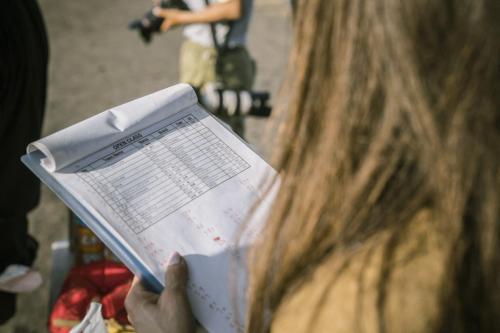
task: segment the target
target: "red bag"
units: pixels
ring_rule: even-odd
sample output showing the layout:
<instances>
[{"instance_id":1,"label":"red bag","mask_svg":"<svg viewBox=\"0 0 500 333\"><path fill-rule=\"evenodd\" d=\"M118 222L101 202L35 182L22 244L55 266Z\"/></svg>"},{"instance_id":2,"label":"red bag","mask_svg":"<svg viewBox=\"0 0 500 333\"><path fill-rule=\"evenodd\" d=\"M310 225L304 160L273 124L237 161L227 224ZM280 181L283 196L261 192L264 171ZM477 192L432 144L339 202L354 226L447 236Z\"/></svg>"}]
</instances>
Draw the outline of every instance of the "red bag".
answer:
<instances>
[{"instance_id":1,"label":"red bag","mask_svg":"<svg viewBox=\"0 0 500 333\"><path fill-rule=\"evenodd\" d=\"M129 324L124 305L124 301L128 291L130 288L133 275L124 265L113 261L103 260L74 267L70 272L66 278L61 292L57 300L51 313L48 326L51 333L67 333L84 318L91 301L98 301L102 303L102 311L104 319L114 318L119 323L123 325Z\"/></svg>"}]
</instances>

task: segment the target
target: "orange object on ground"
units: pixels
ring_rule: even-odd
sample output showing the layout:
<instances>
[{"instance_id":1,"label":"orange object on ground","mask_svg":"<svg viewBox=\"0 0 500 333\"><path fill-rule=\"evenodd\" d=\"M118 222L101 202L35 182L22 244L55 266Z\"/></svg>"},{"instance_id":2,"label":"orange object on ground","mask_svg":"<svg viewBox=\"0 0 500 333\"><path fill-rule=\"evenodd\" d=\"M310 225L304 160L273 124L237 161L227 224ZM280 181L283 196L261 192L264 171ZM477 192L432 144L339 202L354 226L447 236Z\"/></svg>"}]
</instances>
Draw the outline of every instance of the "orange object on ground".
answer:
<instances>
[{"instance_id":1,"label":"orange object on ground","mask_svg":"<svg viewBox=\"0 0 500 333\"><path fill-rule=\"evenodd\" d=\"M60 294L51 313L49 321L49 331L52 333L67 333L84 318L91 301L95 300L102 303L102 311L104 320L112 318L122 325L128 324L127 315L124 306L124 301L127 293L130 288L133 275L123 264L112 261L103 260L74 267L67 276Z\"/></svg>"}]
</instances>

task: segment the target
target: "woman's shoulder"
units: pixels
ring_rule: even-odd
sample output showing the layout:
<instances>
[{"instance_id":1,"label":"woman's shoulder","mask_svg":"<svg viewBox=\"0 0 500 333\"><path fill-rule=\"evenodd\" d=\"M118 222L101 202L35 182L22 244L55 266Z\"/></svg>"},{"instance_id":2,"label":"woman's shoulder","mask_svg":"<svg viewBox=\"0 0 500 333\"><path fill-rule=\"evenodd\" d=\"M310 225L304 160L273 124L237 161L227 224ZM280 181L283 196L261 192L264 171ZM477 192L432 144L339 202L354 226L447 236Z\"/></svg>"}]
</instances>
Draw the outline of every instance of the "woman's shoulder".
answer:
<instances>
[{"instance_id":1,"label":"woman's shoulder","mask_svg":"<svg viewBox=\"0 0 500 333\"><path fill-rule=\"evenodd\" d=\"M364 244L360 244L354 253L331 255L299 286L289 293L273 318L272 332L374 332L383 329L389 332L429 332L439 309L439 291L445 274L444 269L448 251L430 211L424 210L416 215L404 230L399 233L397 237L392 232L383 232Z\"/></svg>"}]
</instances>

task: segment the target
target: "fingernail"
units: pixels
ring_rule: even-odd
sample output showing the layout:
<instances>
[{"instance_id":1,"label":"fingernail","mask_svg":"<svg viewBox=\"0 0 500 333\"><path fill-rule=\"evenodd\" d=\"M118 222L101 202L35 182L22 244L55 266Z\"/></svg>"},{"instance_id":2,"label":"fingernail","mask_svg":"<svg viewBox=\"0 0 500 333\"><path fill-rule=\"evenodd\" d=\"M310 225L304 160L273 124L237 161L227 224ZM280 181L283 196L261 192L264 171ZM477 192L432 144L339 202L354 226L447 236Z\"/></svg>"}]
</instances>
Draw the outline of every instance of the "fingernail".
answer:
<instances>
[{"instance_id":1,"label":"fingernail","mask_svg":"<svg viewBox=\"0 0 500 333\"><path fill-rule=\"evenodd\" d=\"M168 260L167 266L175 265L180 263L181 259L181 257L179 253L177 252L173 252L170 256Z\"/></svg>"}]
</instances>

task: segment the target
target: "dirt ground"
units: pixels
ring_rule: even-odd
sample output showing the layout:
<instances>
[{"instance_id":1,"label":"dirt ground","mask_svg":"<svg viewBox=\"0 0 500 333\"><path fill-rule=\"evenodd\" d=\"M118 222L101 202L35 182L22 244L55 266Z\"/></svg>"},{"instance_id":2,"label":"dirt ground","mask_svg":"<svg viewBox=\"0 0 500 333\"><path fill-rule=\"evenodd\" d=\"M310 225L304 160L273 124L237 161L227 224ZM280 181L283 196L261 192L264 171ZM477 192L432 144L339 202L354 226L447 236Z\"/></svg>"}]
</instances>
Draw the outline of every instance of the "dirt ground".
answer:
<instances>
[{"instance_id":1,"label":"dirt ground","mask_svg":"<svg viewBox=\"0 0 500 333\"><path fill-rule=\"evenodd\" d=\"M127 30L128 21L143 14L151 2L147 0L81 0L39 0L45 18L50 40L50 61L48 101L44 129L46 135L114 106L176 83L178 75L178 53L182 35L179 29L157 37L150 46L145 46L136 34ZM51 261L51 242L67 238L68 213L66 208L47 188L43 187L41 204L30 216L32 233L39 240L41 245L35 266L42 272L45 281L41 288L32 293L18 296L18 314L8 324L0 328L1 333L24 333L45 332L48 313ZM249 36L249 48L258 65L258 74L255 88L259 90L269 90L276 96L282 80L291 38L291 18L287 0L256 0L255 9ZM262 135L270 120L248 119L248 140L263 156L268 157L270 153L270 140Z\"/></svg>"}]
</instances>

